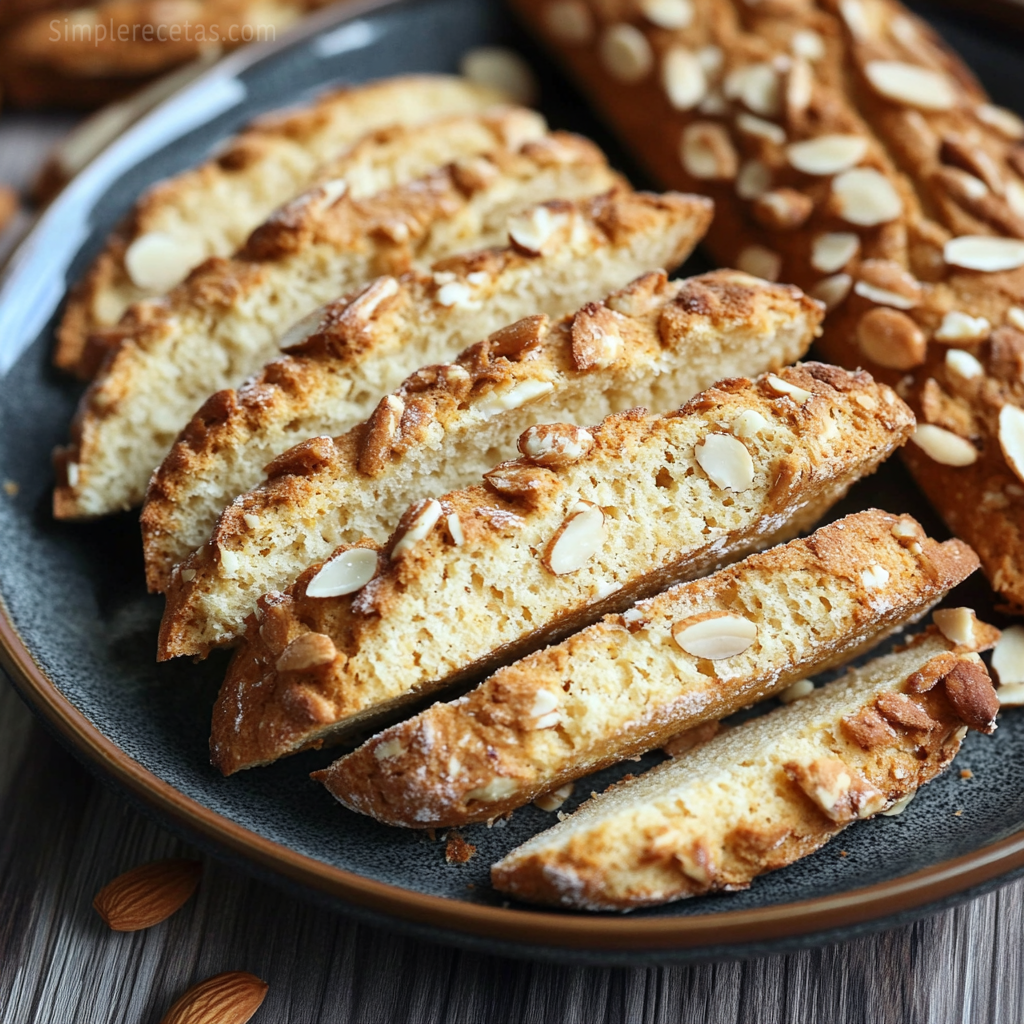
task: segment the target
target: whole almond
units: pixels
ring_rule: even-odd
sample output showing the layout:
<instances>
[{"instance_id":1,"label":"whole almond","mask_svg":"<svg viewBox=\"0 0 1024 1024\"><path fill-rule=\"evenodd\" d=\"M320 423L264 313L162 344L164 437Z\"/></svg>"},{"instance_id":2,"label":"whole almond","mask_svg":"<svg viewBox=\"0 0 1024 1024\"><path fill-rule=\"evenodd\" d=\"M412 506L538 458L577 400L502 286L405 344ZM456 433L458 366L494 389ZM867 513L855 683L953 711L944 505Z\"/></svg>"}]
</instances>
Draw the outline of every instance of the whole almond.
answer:
<instances>
[{"instance_id":1,"label":"whole almond","mask_svg":"<svg viewBox=\"0 0 1024 1024\"><path fill-rule=\"evenodd\" d=\"M202 873L202 865L199 861L183 859L168 859L144 864L128 871L109 882L94 898L93 906L107 925L114 931L133 931L148 928L166 919L183 906L196 890Z\"/></svg>"},{"instance_id":2,"label":"whole almond","mask_svg":"<svg viewBox=\"0 0 1024 1024\"><path fill-rule=\"evenodd\" d=\"M262 1003L270 986L248 972L235 971L218 974L190 988L174 1003L161 1020L160 1024L246 1024Z\"/></svg>"}]
</instances>

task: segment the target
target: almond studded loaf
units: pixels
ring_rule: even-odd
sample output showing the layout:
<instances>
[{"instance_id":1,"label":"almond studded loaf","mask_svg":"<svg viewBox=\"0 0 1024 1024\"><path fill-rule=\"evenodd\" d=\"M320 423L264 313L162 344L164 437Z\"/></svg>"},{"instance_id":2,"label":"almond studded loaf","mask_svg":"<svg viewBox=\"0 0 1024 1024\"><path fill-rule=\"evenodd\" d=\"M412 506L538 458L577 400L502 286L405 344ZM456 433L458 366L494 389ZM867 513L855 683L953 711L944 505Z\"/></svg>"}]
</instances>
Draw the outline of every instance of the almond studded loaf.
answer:
<instances>
[{"instance_id":1,"label":"almond studded loaf","mask_svg":"<svg viewBox=\"0 0 1024 1024\"><path fill-rule=\"evenodd\" d=\"M73 289L60 326L54 360L56 366L89 378L96 370L103 345L87 350L87 338L95 329L113 326L132 303L163 293L182 281L191 269L210 256L229 256L274 209L309 186L319 166L368 132L390 125L422 123L440 117L477 113L506 99L499 92L454 77L421 75L396 78L328 93L311 105L297 110L265 115L244 132L229 141L216 158L154 186L140 198L128 219L115 231L83 279Z\"/></svg>"},{"instance_id":2,"label":"almond studded loaf","mask_svg":"<svg viewBox=\"0 0 1024 1024\"><path fill-rule=\"evenodd\" d=\"M525 206L553 198L572 198L603 193L620 182L594 146L577 136L555 133L511 150L496 144L487 156L475 155L402 186L362 199L341 195L330 184L315 188L279 211L253 234L245 248L230 260L210 259L163 301L138 304L119 326L124 339L84 396L72 427L72 445L57 453L58 486L53 500L58 519L100 515L141 503L149 478L199 404L213 391L236 385L279 353L278 343L289 327L323 303L379 275L430 264L455 252L505 241L508 217Z\"/></svg>"},{"instance_id":3,"label":"almond studded loaf","mask_svg":"<svg viewBox=\"0 0 1024 1024\"><path fill-rule=\"evenodd\" d=\"M894 393L863 375L812 363L753 380L731 379L695 397L676 413L654 418L636 410L610 417L590 432L593 444L570 450L559 468L545 468L545 448L488 472L485 485L422 500L408 510L381 556L378 574L355 595L319 598L373 557L350 549L305 572L287 592L262 598L214 708L213 761L226 773L314 745L449 684L470 679L678 582L792 536L817 520L837 498L906 440L914 420Z\"/></svg>"},{"instance_id":4,"label":"almond studded loaf","mask_svg":"<svg viewBox=\"0 0 1024 1024\"><path fill-rule=\"evenodd\" d=\"M667 187L706 191L717 204L708 244L718 261L794 283L830 305L821 350L832 362L863 367L890 383L898 382L922 424L919 444L905 449L912 472L951 527L977 549L988 578L1007 602L1024 608L1024 380L1017 353L1024 350L1024 120L991 103L967 68L922 21L893 0L822 0L808 5L748 4L738 0L681 0L644 4L622 0L516 0L523 17L552 45L632 147Z\"/></svg>"},{"instance_id":5,"label":"almond studded loaf","mask_svg":"<svg viewBox=\"0 0 1024 1024\"><path fill-rule=\"evenodd\" d=\"M905 802L952 761L968 728L992 733L999 704L978 650L990 646L998 631L975 621L975 638L957 645L933 628L914 638L905 650L875 660L788 706L727 731L698 748L596 796L558 824L515 849L492 868L492 883L498 890L527 901L590 910L627 910L716 891L744 889L759 875L792 863L822 846L852 822L889 809L898 813Z\"/></svg>"},{"instance_id":6,"label":"almond studded loaf","mask_svg":"<svg viewBox=\"0 0 1024 1024\"><path fill-rule=\"evenodd\" d=\"M213 644L237 636L260 595L287 587L308 565L326 558L339 543L352 544L367 536L383 544L408 506L422 495L425 480L436 494L478 481L499 459L516 454L516 439L532 423L595 423L611 413L638 406L671 410L712 382L743 368L779 368L803 355L820 321L820 307L791 287L769 285L733 271L719 271L693 280L667 282L663 272L651 273L599 304L592 304L549 330L545 318L528 317L466 351L453 365L419 370L394 394L382 399L370 420L338 439L317 438L274 460L270 482L234 502L222 516L211 539L173 577L161 634L160 656L204 653ZM565 424L535 430L525 445L543 463L556 465L590 442L589 433Z\"/></svg>"},{"instance_id":7,"label":"almond studded loaf","mask_svg":"<svg viewBox=\"0 0 1024 1024\"><path fill-rule=\"evenodd\" d=\"M674 267L688 255L711 219L711 203L703 198L618 191L588 200L554 201L531 209L512 222L511 246L449 258L434 266L432 274L411 272L400 279L381 278L359 294L333 302L319 311L307 337L237 390L213 395L194 417L150 482L141 521L150 588L165 590L171 569L207 539L220 513L233 498L263 481L265 465L286 449L315 435L337 435L369 416L377 400L416 368L448 359L495 330L529 314L563 315L620 287L653 266ZM300 569L329 552L322 551L302 562ZM777 366L803 355L801 350Z\"/></svg>"},{"instance_id":8,"label":"almond studded loaf","mask_svg":"<svg viewBox=\"0 0 1024 1024\"><path fill-rule=\"evenodd\" d=\"M718 720L868 648L895 627L917 619L979 566L975 555L962 541L935 542L913 519L873 510L851 515L802 539L750 557L709 577L681 585L501 670L472 692L454 703L436 704L418 716L386 730L317 776L343 805L391 824L413 827L454 826L494 818L582 776L663 745L673 734Z\"/></svg>"}]
</instances>

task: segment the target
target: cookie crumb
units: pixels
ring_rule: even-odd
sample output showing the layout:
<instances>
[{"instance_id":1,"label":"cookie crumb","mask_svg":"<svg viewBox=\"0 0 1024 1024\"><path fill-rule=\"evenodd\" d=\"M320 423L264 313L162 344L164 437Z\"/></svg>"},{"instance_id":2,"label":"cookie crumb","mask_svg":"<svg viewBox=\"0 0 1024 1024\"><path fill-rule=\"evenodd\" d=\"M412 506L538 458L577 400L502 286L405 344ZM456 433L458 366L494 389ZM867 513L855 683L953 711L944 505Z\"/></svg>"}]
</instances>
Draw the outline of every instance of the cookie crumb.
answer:
<instances>
[{"instance_id":1,"label":"cookie crumb","mask_svg":"<svg viewBox=\"0 0 1024 1024\"><path fill-rule=\"evenodd\" d=\"M450 864L463 864L469 861L476 853L476 846L466 842L458 832L453 831L448 834L445 852L446 862Z\"/></svg>"},{"instance_id":2,"label":"cookie crumb","mask_svg":"<svg viewBox=\"0 0 1024 1024\"><path fill-rule=\"evenodd\" d=\"M959 809L954 812L954 816L958 816L958 817L962 815L962 809Z\"/></svg>"},{"instance_id":3,"label":"cookie crumb","mask_svg":"<svg viewBox=\"0 0 1024 1024\"><path fill-rule=\"evenodd\" d=\"M973 778L973 772L969 769L965 768L960 771L960 778L965 780Z\"/></svg>"},{"instance_id":4,"label":"cookie crumb","mask_svg":"<svg viewBox=\"0 0 1024 1024\"><path fill-rule=\"evenodd\" d=\"M5 480L3 484L3 491L10 497L16 497L20 490L20 487L18 483L12 480Z\"/></svg>"},{"instance_id":5,"label":"cookie crumb","mask_svg":"<svg viewBox=\"0 0 1024 1024\"><path fill-rule=\"evenodd\" d=\"M844 850L840 850L840 856L844 858L848 856L848 851Z\"/></svg>"}]
</instances>

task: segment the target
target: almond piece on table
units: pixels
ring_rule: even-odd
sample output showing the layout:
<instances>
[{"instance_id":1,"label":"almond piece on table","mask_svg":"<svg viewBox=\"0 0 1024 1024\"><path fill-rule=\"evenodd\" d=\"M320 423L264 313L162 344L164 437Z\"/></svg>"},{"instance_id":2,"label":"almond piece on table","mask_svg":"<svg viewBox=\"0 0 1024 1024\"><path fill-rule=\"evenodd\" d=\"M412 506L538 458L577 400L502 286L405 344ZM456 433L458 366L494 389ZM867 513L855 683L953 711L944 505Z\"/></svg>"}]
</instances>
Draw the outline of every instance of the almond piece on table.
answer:
<instances>
[{"instance_id":1,"label":"almond piece on table","mask_svg":"<svg viewBox=\"0 0 1024 1024\"><path fill-rule=\"evenodd\" d=\"M166 919L182 907L195 892L202 874L202 862L186 859L166 859L141 865L118 876L101 889L93 901L93 907L112 930L126 932L148 928Z\"/></svg>"},{"instance_id":2,"label":"almond piece on table","mask_svg":"<svg viewBox=\"0 0 1024 1024\"><path fill-rule=\"evenodd\" d=\"M269 986L259 978L247 972L236 971L218 974L190 988L174 1003L161 1020L160 1024L244 1024L249 1021L264 1000Z\"/></svg>"}]
</instances>

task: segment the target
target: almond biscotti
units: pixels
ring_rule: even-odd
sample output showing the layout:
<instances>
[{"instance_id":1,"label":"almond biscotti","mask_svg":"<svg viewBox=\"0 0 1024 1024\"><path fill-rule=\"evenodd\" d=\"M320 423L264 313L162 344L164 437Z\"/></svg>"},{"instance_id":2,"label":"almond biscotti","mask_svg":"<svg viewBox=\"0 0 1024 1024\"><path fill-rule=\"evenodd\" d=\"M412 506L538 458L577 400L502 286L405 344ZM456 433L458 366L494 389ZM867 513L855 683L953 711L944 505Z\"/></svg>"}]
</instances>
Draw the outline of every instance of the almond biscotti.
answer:
<instances>
[{"instance_id":1,"label":"almond biscotti","mask_svg":"<svg viewBox=\"0 0 1024 1024\"><path fill-rule=\"evenodd\" d=\"M307 337L237 390L213 395L196 414L150 482L141 522L149 588L164 591L172 569L208 538L222 510L237 496L264 480L264 466L291 446L316 435L339 435L370 415L379 398L419 367L444 361L495 330L531 314L559 317L620 287L652 267L675 268L691 251L712 218L711 202L702 197L621 192L574 202L555 200L526 211L511 224L510 246L441 260L431 272L378 279L358 295L335 301L316 313ZM298 570L325 556L340 540L302 562ZM776 367L800 357L804 350L788 350ZM270 582L276 588L292 581L293 576ZM477 477L493 460L468 477ZM379 539L385 540L395 519Z\"/></svg>"},{"instance_id":2,"label":"almond biscotti","mask_svg":"<svg viewBox=\"0 0 1024 1024\"><path fill-rule=\"evenodd\" d=\"M417 371L396 393L382 399L370 420L337 439L317 438L280 456L272 465L269 483L237 499L223 514L209 542L183 563L173 579L161 628L159 657L200 653L239 634L260 595L287 587L308 565L325 559L338 544L354 544L365 536L383 544L405 510L422 495L426 480L435 494L475 483L502 458L516 456L516 440L530 425L543 423L520 446L544 465L557 466L590 443L589 434L571 424L600 422L607 415L629 408L673 409L716 380L749 369L778 368L802 356L818 328L820 307L790 286L773 286L730 270L670 283L661 271L646 275L601 303L590 304L549 331L545 318L532 316L501 330L461 355L454 364Z\"/></svg>"},{"instance_id":3,"label":"almond biscotti","mask_svg":"<svg viewBox=\"0 0 1024 1024\"><path fill-rule=\"evenodd\" d=\"M378 735L316 776L343 805L391 824L412 827L454 826L492 819L580 777L663 745L669 738L779 693L796 681L842 663L895 628L920 617L979 566L976 555L961 541L932 541L914 519L871 510L846 517L801 539L752 556L711 576L675 587L497 672L468 695L452 703L442 703Z\"/></svg>"},{"instance_id":4,"label":"almond biscotti","mask_svg":"<svg viewBox=\"0 0 1024 1024\"><path fill-rule=\"evenodd\" d=\"M82 399L72 427L72 444L56 454L58 484L53 498L57 518L95 517L141 503L151 472L166 455L183 425L210 392L237 385L276 355L287 329L320 305L377 276L425 266L453 253L505 241L510 216L524 207L553 198L576 198L603 193L621 183L595 146L577 136L557 132L513 149L497 146L489 153L454 163L414 182L358 200L324 184L285 206L255 232L234 259L209 259L163 301L137 304L118 327L123 339Z\"/></svg>"},{"instance_id":5,"label":"almond biscotti","mask_svg":"<svg viewBox=\"0 0 1024 1024\"><path fill-rule=\"evenodd\" d=\"M476 677L680 581L696 576L809 528L847 489L903 443L913 427L912 415L894 393L869 377L814 363L751 380L726 380L666 416L647 416L640 409L613 416L588 431L590 443L561 447L561 466L545 467L550 448L540 427L522 440L528 455L490 470L483 486L422 499L409 509L378 558L362 546L342 549L324 564L309 568L286 593L262 597L216 703L211 744L215 764L227 773L321 743L442 688Z\"/></svg>"},{"instance_id":6,"label":"almond biscotti","mask_svg":"<svg viewBox=\"0 0 1024 1024\"><path fill-rule=\"evenodd\" d=\"M864 366L889 383L900 382L923 427L919 446L907 447L907 461L920 484L952 528L977 549L987 576L1006 602L1024 609L1024 460L1015 424L1024 420L1018 372L988 350L1024 349L1024 120L991 103L970 72L926 24L893 0L825 0L799 7L720 0L635 5L626 0L516 0L519 11L556 51L639 156L666 187L705 191L716 200L716 217L707 241L718 261L794 283L830 305L822 345L826 358L849 367ZM942 376L947 355L971 380L952 391Z\"/></svg>"},{"instance_id":7,"label":"almond biscotti","mask_svg":"<svg viewBox=\"0 0 1024 1024\"><path fill-rule=\"evenodd\" d=\"M216 158L154 186L140 198L128 220L115 231L80 283L72 291L59 328L54 364L86 378L94 374L102 347L86 352L87 337L94 329L113 326L133 302L168 291L208 256L229 256L275 208L310 186L319 166L370 131L392 125L417 124L441 117L474 114L506 99L495 90L449 76L414 75L330 92L306 108L266 115L228 143Z\"/></svg>"},{"instance_id":8,"label":"almond biscotti","mask_svg":"<svg viewBox=\"0 0 1024 1024\"><path fill-rule=\"evenodd\" d=\"M872 661L794 703L721 734L704 745L595 796L560 823L518 847L491 868L492 884L500 891L526 901L587 910L628 910L716 891L746 889L757 876L789 864L817 850L849 824L887 810L897 813L914 794L952 761L968 728L991 734L999 706L989 675L977 652L991 646L999 632L974 620L968 609L960 609L972 622L972 635L950 639L932 627L899 652Z\"/></svg>"}]
</instances>

